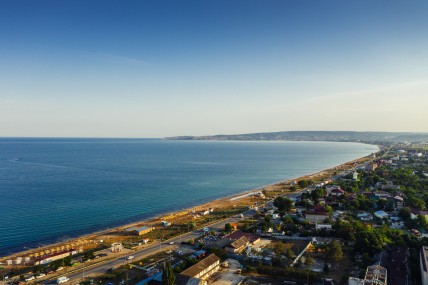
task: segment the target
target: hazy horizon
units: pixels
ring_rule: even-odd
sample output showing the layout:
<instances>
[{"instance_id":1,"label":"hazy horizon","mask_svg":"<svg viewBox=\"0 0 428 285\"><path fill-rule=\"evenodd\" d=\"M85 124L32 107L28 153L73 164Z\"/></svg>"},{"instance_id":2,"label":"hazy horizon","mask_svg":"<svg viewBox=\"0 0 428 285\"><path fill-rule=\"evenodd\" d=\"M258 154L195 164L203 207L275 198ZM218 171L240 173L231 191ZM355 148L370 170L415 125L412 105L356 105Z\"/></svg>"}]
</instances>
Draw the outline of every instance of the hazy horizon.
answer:
<instances>
[{"instance_id":1,"label":"hazy horizon","mask_svg":"<svg viewBox=\"0 0 428 285\"><path fill-rule=\"evenodd\" d=\"M288 131L334 131L338 130L406 132L428 132L428 39L426 30L428 2L424 1L296 1L63 1L41 0L37 1L2 1L0 5L0 137L49 137L158 138L187 135L241 134Z\"/></svg>"},{"instance_id":2,"label":"hazy horizon","mask_svg":"<svg viewBox=\"0 0 428 285\"><path fill-rule=\"evenodd\" d=\"M291 132L345 132L368 133L400 133L423 134L428 134L428 132L417 132L395 131L364 131L342 130L333 130L329 131L321 130L294 130L290 131L286 130L285 131L281 131L245 133L236 133L224 134L226 133L206 134L196 135L190 134L186 134L174 136L154 137L142 137L144 136L136 137L119 137L87 136L0 136L0 138L7 139L11 139L15 138L20 139L56 139L161 139L177 137L184 137L189 136L200 137L221 136L226 135L224 136L242 135L261 134L265 133L268 134L272 133ZM315 142L312 139L308 141Z\"/></svg>"}]
</instances>

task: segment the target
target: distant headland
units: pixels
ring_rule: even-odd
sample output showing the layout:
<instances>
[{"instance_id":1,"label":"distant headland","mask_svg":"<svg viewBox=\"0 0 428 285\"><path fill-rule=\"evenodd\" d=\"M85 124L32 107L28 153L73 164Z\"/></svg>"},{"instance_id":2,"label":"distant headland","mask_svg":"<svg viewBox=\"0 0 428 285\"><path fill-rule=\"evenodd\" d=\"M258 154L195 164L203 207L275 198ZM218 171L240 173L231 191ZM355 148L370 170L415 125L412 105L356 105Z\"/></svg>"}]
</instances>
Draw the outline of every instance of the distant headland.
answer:
<instances>
[{"instance_id":1,"label":"distant headland","mask_svg":"<svg viewBox=\"0 0 428 285\"><path fill-rule=\"evenodd\" d=\"M280 132L275 132L253 133L246 134L226 135L196 136L187 136L167 137L166 140L219 140L230 141L234 140L239 141L321 141L354 142L379 143L394 142L428 142L428 133L404 132L368 132L346 131L284 131Z\"/></svg>"}]
</instances>

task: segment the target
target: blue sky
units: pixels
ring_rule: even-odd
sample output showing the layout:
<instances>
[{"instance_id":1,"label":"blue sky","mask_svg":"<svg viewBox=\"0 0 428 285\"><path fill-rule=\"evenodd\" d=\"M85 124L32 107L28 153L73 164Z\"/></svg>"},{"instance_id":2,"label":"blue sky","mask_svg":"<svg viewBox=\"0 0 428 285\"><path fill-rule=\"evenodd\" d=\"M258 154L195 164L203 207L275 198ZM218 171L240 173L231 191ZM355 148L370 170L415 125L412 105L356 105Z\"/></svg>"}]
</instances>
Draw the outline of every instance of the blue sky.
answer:
<instances>
[{"instance_id":1,"label":"blue sky","mask_svg":"<svg viewBox=\"0 0 428 285\"><path fill-rule=\"evenodd\" d=\"M74 0L0 1L0 136L78 136L101 137L158 137L180 135L226 134L291 130L427 131L428 118L428 1L319 0L271 1L80 1Z\"/></svg>"}]
</instances>

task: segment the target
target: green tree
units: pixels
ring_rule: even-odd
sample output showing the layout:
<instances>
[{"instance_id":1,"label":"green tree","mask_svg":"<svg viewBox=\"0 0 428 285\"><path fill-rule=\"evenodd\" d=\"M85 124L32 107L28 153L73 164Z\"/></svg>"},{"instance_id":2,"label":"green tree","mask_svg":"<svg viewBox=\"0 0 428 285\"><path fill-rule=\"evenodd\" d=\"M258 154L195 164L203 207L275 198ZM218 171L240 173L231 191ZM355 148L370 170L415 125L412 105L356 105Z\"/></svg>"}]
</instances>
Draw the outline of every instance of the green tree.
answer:
<instances>
[{"instance_id":1,"label":"green tree","mask_svg":"<svg viewBox=\"0 0 428 285\"><path fill-rule=\"evenodd\" d=\"M283 224L287 225L288 224L294 224L294 223L293 219L289 216L288 215L284 217L283 220Z\"/></svg>"},{"instance_id":2,"label":"green tree","mask_svg":"<svg viewBox=\"0 0 428 285\"><path fill-rule=\"evenodd\" d=\"M63 264L66 266L70 266L72 265L72 261L71 256L70 256L63 258Z\"/></svg>"},{"instance_id":3,"label":"green tree","mask_svg":"<svg viewBox=\"0 0 428 285\"><path fill-rule=\"evenodd\" d=\"M409 208L407 207L403 207L405 208L400 209L398 214L403 220L407 220L411 219L411 212Z\"/></svg>"},{"instance_id":4,"label":"green tree","mask_svg":"<svg viewBox=\"0 0 428 285\"><path fill-rule=\"evenodd\" d=\"M162 275L162 284L165 285L173 285L175 281L176 278L173 271L170 261L164 263Z\"/></svg>"},{"instance_id":5,"label":"green tree","mask_svg":"<svg viewBox=\"0 0 428 285\"><path fill-rule=\"evenodd\" d=\"M329 272L329 267L327 263L325 264L323 269L324 273L328 274Z\"/></svg>"},{"instance_id":6,"label":"green tree","mask_svg":"<svg viewBox=\"0 0 428 285\"><path fill-rule=\"evenodd\" d=\"M308 267L312 265L313 263L314 265L314 260L311 256L307 255L306 256L305 261L305 265Z\"/></svg>"},{"instance_id":7,"label":"green tree","mask_svg":"<svg viewBox=\"0 0 428 285\"><path fill-rule=\"evenodd\" d=\"M279 211L283 213L289 211L293 208L293 201L290 199L283 197L277 197L276 199L275 197L274 203L273 203L275 207L277 207Z\"/></svg>"},{"instance_id":8,"label":"green tree","mask_svg":"<svg viewBox=\"0 0 428 285\"><path fill-rule=\"evenodd\" d=\"M231 232L233 228L231 224L230 223L226 223L224 229L226 233L230 233Z\"/></svg>"},{"instance_id":9,"label":"green tree","mask_svg":"<svg viewBox=\"0 0 428 285\"><path fill-rule=\"evenodd\" d=\"M422 215L417 215L417 219L416 220L418 226L418 230L419 229L426 231L428 228L428 223L424 216Z\"/></svg>"},{"instance_id":10,"label":"green tree","mask_svg":"<svg viewBox=\"0 0 428 285\"><path fill-rule=\"evenodd\" d=\"M84 258L85 260L94 259L95 257L94 253L92 252L94 251L89 251L91 252L85 252L84 254Z\"/></svg>"},{"instance_id":11,"label":"green tree","mask_svg":"<svg viewBox=\"0 0 428 285\"><path fill-rule=\"evenodd\" d=\"M36 265L35 267L34 265L33 271L34 275L37 275L41 270L42 269L40 265Z\"/></svg>"},{"instance_id":12,"label":"green tree","mask_svg":"<svg viewBox=\"0 0 428 285\"><path fill-rule=\"evenodd\" d=\"M287 251L287 247L284 243L280 242L279 242L275 244L273 249L276 255L278 255L278 256L283 254Z\"/></svg>"},{"instance_id":13,"label":"green tree","mask_svg":"<svg viewBox=\"0 0 428 285\"><path fill-rule=\"evenodd\" d=\"M285 255L289 260L290 258L290 260L295 258L295 253L289 248L288 248L285 253Z\"/></svg>"},{"instance_id":14,"label":"green tree","mask_svg":"<svg viewBox=\"0 0 428 285\"><path fill-rule=\"evenodd\" d=\"M299 179L298 184L300 188L305 188L309 186L309 184L308 180L300 180Z\"/></svg>"},{"instance_id":15,"label":"green tree","mask_svg":"<svg viewBox=\"0 0 428 285\"><path fill-rule=\"evenodd\" d=\"M407 199L407 202L412 206L417 209L422 210L426 207L425 202L425 201L419 198L415 197L411 197Z\"/></svg>"},{"instance_id":16,"label":"green tree","mask_svg":"<svg viewBox=\"0 0 428 285\"><path fill-rule=\"evenodd\" d=\"M355 230L354 226L349 221L345 221L337 220L338 221L333 224L333 228L335 231L335 236L338 237L342 238L348 241L354 241L355 239L355 233L354 235Z\"/></svg>"},{"instance_id":17,"label":"green tree","mask_svg":"<svg viewBox=\"0 0 428 285\"><path fill-rule=\"evenodd\" d=\"M189 230L192 230L196 228L196 223L192 221L188 223L188 226Z\"/></svg>"},{"instance_id":18,"label":"green tree","mask_svg":"<svg viewBox=\"0 0 428 285\"><path fill-rule=\"evenodd\" d=\"M312 201L313 199L314 203L318 203L320 198L325 196L325 191L322 189L318 188L314 190L311 193Z\"/></svg>"},{"instance_id":19,"label":"green tree","mask_svg":"<svg viewBox=\"0 0 428 285\"><path fill-rule=\"evenodd\" d=\"M372 228L367 228L363 226L356 228L356 233L355 248L359 248L358 249L363 252L366 252L372 255L380 251L383 247L386 242L385 240L385 236L380 233L379 231Z\"/></svg>"},{"instance_id":20,"label":"green tree","mask_svg":"<svg viewBox=\"0 0 428 285\"><path fill-rule=\"evenodd\" d=\"M336 241L333 241L325 246L324 252L324 256L325 260L327 260L336 263L342 259L343 259L343 252L342 247L340 243Z\"/></svg>"}]
</instances>

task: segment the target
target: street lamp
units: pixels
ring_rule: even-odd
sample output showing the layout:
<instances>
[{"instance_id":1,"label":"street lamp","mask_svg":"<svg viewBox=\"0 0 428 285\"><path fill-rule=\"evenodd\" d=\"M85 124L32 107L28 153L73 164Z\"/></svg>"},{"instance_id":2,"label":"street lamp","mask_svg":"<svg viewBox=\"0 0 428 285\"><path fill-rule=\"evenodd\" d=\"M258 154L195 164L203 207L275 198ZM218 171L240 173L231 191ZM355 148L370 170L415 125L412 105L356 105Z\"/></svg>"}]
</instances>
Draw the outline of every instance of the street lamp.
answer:
<instances>
[{"instance_id":1,"label":"street lamp","mask_svg":"<svg viewBox=\"0 0 428 285\"><path fill-rule=\"evenodd\" d=\"M82 269L82 282L84 282L84 270L85 266L83 264L83 256L81 256L81 262L83 266Z\"/></svg>"}]
</instances>

